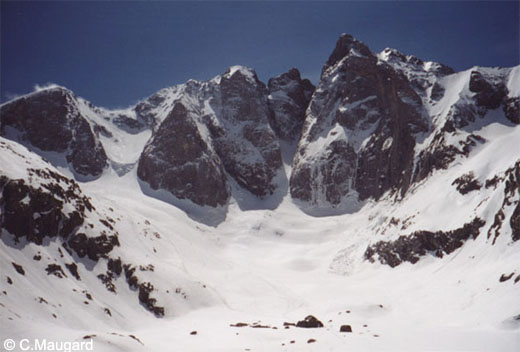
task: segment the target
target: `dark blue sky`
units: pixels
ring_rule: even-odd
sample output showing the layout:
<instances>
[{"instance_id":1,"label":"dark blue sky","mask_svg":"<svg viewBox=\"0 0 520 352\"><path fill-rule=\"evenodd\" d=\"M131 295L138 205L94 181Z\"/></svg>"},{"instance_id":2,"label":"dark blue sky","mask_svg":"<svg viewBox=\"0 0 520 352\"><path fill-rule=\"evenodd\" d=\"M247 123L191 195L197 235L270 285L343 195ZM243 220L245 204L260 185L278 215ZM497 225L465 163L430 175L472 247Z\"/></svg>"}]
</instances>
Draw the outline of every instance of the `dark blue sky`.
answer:
<instances>
[{"instance_id":1,"label":"dark blue sky","mask_svg":"<svg viewBox=\"0 0 520 352\"><path fill-rule=\"evenodd\" d=\"M65 86L97 105L112 107L128 106L164 87L184 82L191 78L205 80L223 72L231 65L240 64L254 68L263 82L293 67L299 68L303 75L316 81L341 32L350 33L367 44L375 52L389 46L427 60L435 60L461 70L475 66L513 66L519 64L519 2L344 2L62 2L43 2L1 1L1 76L0 95L2 102L14 96L32 91L34 85L52 82Z\"/></svg>"}]
</instances>

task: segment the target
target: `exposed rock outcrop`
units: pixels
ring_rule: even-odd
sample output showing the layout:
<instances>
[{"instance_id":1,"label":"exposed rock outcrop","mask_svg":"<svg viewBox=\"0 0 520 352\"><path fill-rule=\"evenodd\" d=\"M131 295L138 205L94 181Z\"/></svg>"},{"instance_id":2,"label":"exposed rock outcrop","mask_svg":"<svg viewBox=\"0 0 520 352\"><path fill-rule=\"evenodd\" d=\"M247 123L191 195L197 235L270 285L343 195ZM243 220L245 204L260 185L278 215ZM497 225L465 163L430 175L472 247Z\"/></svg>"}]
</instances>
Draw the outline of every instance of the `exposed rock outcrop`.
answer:
<instances>
[{"instance_id":1,"label":"exposed rock outcrop","mask_svg":"<svg viewBox=\"0 0 520 352\"><path fill-rule=\"evenodd\" d=\"M496 187L498 183L502 183L504 188L504 195L502 204L494 216L494 220L488 231L488 238L493 237L493 245L501 234L504 223L508 220L506 216L508 209L513 209L509 220L509 224L511 228L511 237L514 242L520 240L520 161L517 161L514 166L506 170L502 177L496 176L493 179L486 181L486 188L491 187Z\"/></svg>"},{"instance_id":2,"label":"exposed rock outcrop","mask_svg":"<svg viewBox=\"0 0 520 352\"><path fill-rule=\"evenodd\" d=\"M215 146L226 170L234 179L240 185L256 196L262 197L272 194L276 187L273 180L282 165L279 142L269 124L269 112L267 104L267 91L265 85L259 81L254 70L236 66L229 69L220 79L221 108L223 113L216 116L224 128L224 133L218 137L213 135Z\"/></svg>"},{"instance_id":3,"label":"exposed rock outcrop","mask_svg":"<svg viewBox=\"0 0 520 352\"><path fill-rule=\"evenodd\" d=\"M474 125L493 123L499 116L489 112L502 107L507 118L518 124L518 97L513 97L507 88L512 75L511 70L478 68L457 74L454 78L447 77L456 73L450 67L434 62L425 62L416 57L388 48L376 55L363 43L349 35L342 35L322 71L321 80L307 110L302 136L293 163L293 170L290 180L290 194L309 212L320 209L317 213L335 213L339 211L348 211L362 200L370 198L376 200L386 193L403 197L411 185L423 180L437 170L447 168L458 158L468 157L474 148L487 140L475 133Z\"/></svg>"},{"instance_id":4,"label":"exposed rock outcrop","mask_svg":"<svg viewBox=\"0 0 520 352\"><path fill-rule=\"evenodd\" d=\"M198 205L207 205L215 207L226 203L229 196L225 175L220 159L202 138L195 122L187 109L181 103L177 103L166 119L162 123L153 137L146 146L141 156L137 172L139 177L150 184L153 189L164 189L181 199L189 199Z\"/></svg>"},{"instance_id":5,"label":"exposed rock outcrop","mask_svg":"<svg viewBox=\"0 0 520 352\"><path fill-rule=\"evenodd\" d=\"M413 184L422 181L437 170L448 168L456 159L468 157L474 148L487 141L476 132L475 127L501 117L495 113L500 108L512 123L519 123L519 99L510 80L516 78L514 69L476 68L459 73L440 63L425 61L389 48L375 55L364 43L345 33L340 38L324 66L317 89L294 68L269 80L267 87L259 80L254 70L241 66L233 66L221 75L205 82L190 80L184 84L163 89L128 109L110 110L95 107L62 87L48 88L1 105L1 135L22 142L40 154L59 153L58 165L67 162L80 180L99 176L108 164L120 175L128 173L134 166L139 155L137 172L144 190L164 190L175 197L202 206L218 207L226 205L233 192L238 192L236 200L245 199L242 189L259 198L269 197L284 185L280 141L298 144L289 181L290 194L295 201L310 213L329 214L358 209L365 199L379 200L384 194L401 199ZM140 143L128 156L121 148L122 143L131 140ZM151 138L141 150L150 133Z\"/></svg>"},{"instance_id":6,"label":"exposed rock outcrop","mask_svg":"<svg viewBox=\"0 0 520 352\"><path fill-rule=\"evenodd\" d=\"M428 146L417 154L417 160L412 178L412 182L418 182L426 178L436 170L447 169L452 162L458 157L467 157L473 149L480 144L485 143L485 139L478 135L472 134L467 135L464 139L459 140L459 142L455 144L448 143L449 136L446 135L446 131L436 131Z\"/></svg>"},{"instance_id":7,"label":"exposed rock outcrop","mask_svg":"<svg viewBox=\"0 0 520 352\"><path fill-rule=\"evenodd\" d=\"M321 80L308 109L304 129L293 164L290 186L291 196L315 206L339 206L342 198L350 193L358 196L361 200L371 197L377 199L390 188L406 192L412 171L415 140L412 134L426 131L427 127L422 114L420 98L412 88L404 75L385 62L381 61L362 43L348 35L343 35L323 69Z\"/></svg>"},{"instance_id":8,"label":"exposed rock outcrop","mask_svg":"<svg viewBox=\"0 0 520 352\"><path fill-rule=\"evenodd\" d=\"M0 107L0 132L2 136L15 140L27 145L31 145L45 152L55 152L63 154L73 170L80 175L89 176L99 176L107 164L107 157L101 144L96 138L89 123L81 114L77 106L77 102L73 93L63 88L50 88L28 95L5 104Z\"/></svg>"},{"instance_id":9,"label":"exposed rock outcrop","mask_svg":"<svg viewBox=\"0 0 520 352\"><path fill-rule=\"evenodd\" d=\"M495 109L499 107L507 93L504 85L500 82L493 84L489 82L480 72L476 71L472 71L469 83L469 91L476 93L475 98L477 106L481 106L490 109Z\"/></svg>"},{"instance_id":10,"label":"exposed rock outcrop","mask_svg":"<svg viewBox=\"0 0 520 352\"><path fill-rule=\"evenodd\" d=\"M27 183L22 179L11 179L4 175L0 175L0 205L4 211L0 214L2 227L14 236L17 241L23 238L30 242L41 245L46 237L54 237L59 236L66 239L84 222L85 213L94 209L87 197L82 194L76 182L48 169L29 169L29 175L44 180L39 188Z\"/></svg>"},{"instance_id":11,"label":"exposed rock outcrop","mask_svg":"<svg viewBox=\"0 0 520 352\"><path fill-rule=\"evenodd\" d=\"M506 116L510 121L516 124L520 124L520 97L510 97L505 100L503 109Z\"/></svg>"},{"instance_id":12,"label":"exposed rock outcrop","mask_svg":"<svg viewBox=\"0 0 520 352\"><path fill-rule=\"evenodd\" d=\"M15 143L0 139L0 149L9 160L24 160L25 169L23 173L17 172L21 177L25 172L25 177L16 178L12 176L10 172L0 172L0 207L2 211L0 215L0 229L4 229L12 236L15 243L19 243L23 240L39 245L43 244L45 240L58 239L65 250L75 252L80 258L86 255L92 260L97 261L100 257L105 257L115 246L119 246L118 234L110 223L113 219L105 218L97 213L89 198L83 194L77 182L53 170L49 167L43 167L44 163L42 159L28 160L23 156L21 146L15 147ZM92 231L94 225L86 226L85 218L98 219L100 228L105 228L98 231ZM77 232L81 229L88 234Z\"/></svg>"},{"instance_id":13,"label":"exposed rock outcrop","mask_svg":"<svg viewBox=\"0 0 520 352\"><path fill-rule=\"evenodd\" d=\"M312 315L309 315L303 320L297 322L295 326L297 327L304 328L321 328L324 326L322 322Z\"/></svg>"},{"instance_id":14,"label":"exposed rock outcrop","mask_svg":"<svg viewBox=\"0 0 520 352\"><path fill-rule=\"evenodd\" d=\"M469 238L476 239L480 233L480 228L484 226L485 222L481 219L477 217L470 222L465 224L460 228L450 231L445 232L441 231L434 232L426 231L418 231L406 236L400 236L396 241L380 241L368 247L364 255L367 260L373 262L377 259L383 264L394 267L406 261L414 264L419 261L420 257L430 254L440 258L451 253L462 246Z\"/></svg>"},{"instance_id":15,"label":"exposed rock outcrop","mask_svg":"<svg viewBox=\"0 0 520 352\"><path fill-rule=\"evenodd\" d=\"M473 191L480 190L482 186L476 178L475 180L475 176L473 172L469 172L469 173L463 175L454 180L452 184L456 186L457 191L464 195L468 193Z\"/></svg>"},{"instance_id":16,"label":"exposed rock outcrop","mask_svg":"<svg viewBox=\"0 0 520 352\"><path fill-rule=\"evenodd\" d=\"M302 79L298 70L293 68L285 73L269 80L268 85L269 94L268 98L268 102L272 117L272 125L273 129L279 138L286 141L297 141L300 137L305 117L305 113L315 88L308 79Z\"/></svg>"},{"instance_id":17,"label":"exposed rock outcrop","mask_svg":"<svg viewBox=\"0 0 520 352\"><path fill-rule=\"evenodd\" d=\"M227 178L227 174L239 185L254 195L260 197L270 196L277 186L274 180L282 165L278 139L270 126L270 114L267 102L267 89L258 79L254 71L245 67L235 66L222 75L206 82L190 81L176 89L173 109L159 126L143 152L139 161L138 176L154 189L164 189L180 199L188 199L199 205L217 206L226 204L230 194L230 184Z\"/></svg>"}]
</instances>

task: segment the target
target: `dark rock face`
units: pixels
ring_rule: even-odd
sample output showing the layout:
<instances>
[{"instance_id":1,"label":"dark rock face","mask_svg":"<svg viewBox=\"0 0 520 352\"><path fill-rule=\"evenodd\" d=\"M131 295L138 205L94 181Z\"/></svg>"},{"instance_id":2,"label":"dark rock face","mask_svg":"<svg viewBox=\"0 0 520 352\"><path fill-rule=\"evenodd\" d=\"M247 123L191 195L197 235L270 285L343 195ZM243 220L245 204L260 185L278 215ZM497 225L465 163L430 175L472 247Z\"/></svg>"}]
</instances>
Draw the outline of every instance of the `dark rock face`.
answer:
<instances>
[{"instance_id":1,"label":"dark rock face","mask_svg":"<svg viewBox=\"0 0 520 352\"><path fill-rule=\"evenodd\" d=\"M428 147L420 152L417 157L417 162L412 179L413 182L418 182L426 178L435 170L447 169L451 163L455 160L458 155L467 157L470 154L471 150L479 144L485 143L485 139L477 135L473 134L468 135L465 140L459 142L459 145L448 144L446 141L446 137L444 131L437 131Z\"/></svg>"},{"instance_id":2,"label":"dark rock face","mask_svg":"<svg viewBox=\"0 0 520 352\"><path fill-rule=\"evenodd\" d=\"M506 89L503 84L492 84L485 79L481 73L477 71L473 71L470 78L469 87L470 91L476 93L475 99L478 106L482 106L488 109L495 109L499 107L502 101L507 94Z\"/></svg>"},{"instance_id":3,"label":"dark rock face","mask_svg":"<svg viewBox=\"0 0 520 352\"><path fill-rule=\"evenodd\" d=\"M26 167L27 177L35 183L27 183L25 179L12 179L0 173L0 207L3 211L0 215L0 226L13 236L15 243L19 243L22 239L40 246L48 239L58 239L65 250L71 254L73 250L80 257L87 255L92 260L96 261L102 257L106 257L115 246L119 246L118 233L113 228L108 219L99 219L100 224L105 227L98 236L88 236L84 233L78 231L85 223L86 217L94 215L95 209L88 198L84 195L76 182L48 168L36 168ZM6 153L11 153L20 158L25 158L11 147L7 141L0 141L0 149ZM73 263L66 266L76 278L77 266Z\"/></svg>"},{"instance_id":4,"label":"dark rock face","mask_svg":"<svg viewBox=\"0 0 520 352\"><path fill-rule=\"evenodd\" d=\"M438 64L433 67L432 71L436 74L440 76L444 76L453 74L455 71L454 69L446 65L442 64Z\"/></svg>"},{"instance_id":5,"label":"dark rock face","mask_svg":"<svg viewBox=\"0 0 520 352\"><path fill-rule=\"evenodd\" d=\"M464 195L472 191L479 190L481 189L482 185L476 180L473 172L469 172L469 173L463 175L459 177L453 181L452 185L456 185L456 189L462 194Z\"/></svg>"},{"instance_id":6,"label":"dark rock face","mask_svg":"<svg viewBox=\"0 0 520 352\"><path fill-rule=\"evenodd\" d=\"M432 87L431 90L430 98L435 101L438 101L444 96L445 90L443 87L436 82L435 82Z\"/></svg>"},{"instance_id":7,"label":"dark rock face","mask_svg":"<svg viewBox=\"0 0 520 352\"><path fill-rule=\"evenodd\" d=\"M506 209L513 206L515 207L509 221L511 228L511 237L514 242L520 240L520 200L514 200L520 193L520 161L517 161L514 166L506 170L503 177L499 177L495 176L492 180L486 180L486 188L491 187L495 187L500 182L504 184L504 197L502 205L495 215L493 224L490 227L488 233L488 238L493 237L493 245L501 233L502 227L506 218Z\"/></svg>"},{"instance_id":8,"label":"dark rock face","mask_svg":"<svg viewBox=\"0 0 520 352\"><path fill-rule=\"evenodd\" d=\"M336 44L335 48L322 69L322 78L326 71L337 63L350 53L351 49L362 56L371 56L373 55L369 48L363 43L359 41L352 36L348 34L342 34Z\"/></svg>"},{"instance_id":9,"label":"dark rock face","mask_svg":"<svg viewBox=\"0 0 520 352\"><path fill-rule=\"evenodd\" d=\"M272 195L276 187L274 180L282 165L280 148L278 140L270 125L270 115L267 102L267 89L257 78L253 70L241 67L233 67L224 74L208 82L189 81L179 89L179 97L170 113L157 129L141 156L137 175L154 189L164 189L180 199L188 199L199 205L217 206L226 204L230 194L229 186L226 174L230 176L242 187L254 195L260 197Z\"/></svg>"},{"instance_id":10,"label":"dark rock face","mask_svg":"<svg viewBox=\"0 0 520 352\"><path fill-rule=\"evenodd\" d=\"M290 190L293 198L313 203L317 203L324 200L333 206L338 205L342 197L355 190L361 199L372 197L377 199L385 192L391 189L407 190L412 171L415 140L412 134L426 130L426 125L422 118L421 99L411 87L406 77L387 64L378 60L365 45L349 36L342 36L322 72L322 78L307 111L307 120L294 162L290 183ZM364 145L355 137L360 134L370 134L371 138ZM319 147L311 145L324 138L326 143Z\"/></svg>"},{"instance_id":11,"label":"dark rock face","mask_svg":"<svg viewBox=\"0 0 520 352\"><path fill-rule=\"evenodd\" d=\"M157 306L157 300L151 297L151 294L154 290L154 286L149 282L140 282L138 278L135 274L136 268L131 266L130 264L124 264L123 267L126 281L130 289L134 290L138 290L138 298L140 303L149 311L153 313L157 317L163 317L165 312L164 307ZM108 270L106 277L110 278L114 277L114 273ZM111 285L111 278L110 283Z\"/></svg>"},{"instance_id":12,"label":"dark rock face","mask_svg":"<svg viewBox=\"0 0 520 352\"><path fill-rule=\"evenodd\" d=\"M63 238L67 238L79 226L83 224L86 211L94 209L88 199L80 193L78 185L73 181L49 170L32 170L34 176L46 178L52 182L42 184L38 189L26 184L24 180L11 180L4 176L0 176L0 190L1 194L0 205L4 210L1 215L1 225L15 237L15 241L25 237L29 242L41 245L45 237L54 237L58 235ZM75 210L69 213L65 212L64 207L65 203L71 204Z\"/></svg>"},{"instance_id":13,"label":"dark rock face","mask_svg":"<svg viewBox=\"0 0 520 352\"><path fill-rule=\"evenodd\" d=\"M304 320L296 322L296 327L305 328L322 328L324 324L315 317L311 315L308 315Z\"/></svg>"},{"instance_id":14,"label":"dark rock face","mask_svg":"<svg viewBox=\"0 0 520 352\"><path fill-rule=\"evenodd\" d=\"M281 155L278 141L269 124L269 112L266 99L267 93L266 87L258 80L254 71L246 71L239 69L233 73L229 71L221 77L220 86L222 105L222 114L220 118L226 128L223 136L213 136L216 150L219 155L225 169L235 180L241 186L253 194L260 197L272 194L276 186L272 182L275 175L282 165Z\"/></svg>"},{"instance_id":15,"label":"dark rock face","mask_svg":"<svg viewBox=\"0 0 520 352\"><path fill-rule=\"evenodd\" d=\"M68 269L72 276L76 278L76 280L81 281L81 280L80 276L78 272L78 268L76 264L77 263L69 263L65 264L65 265L67 269Z\"/></svg>"},{"instance_id":16,"label":"dark rock face","mask_svg":"<svg viewBox=\"0 0 520 352\"><path fill-rule=\"evenodd\" d=\"M154 111L154 109L158 108L161 104L165 102L166 98L162 92L158 92L147 99L137 104L134 109L138 117L143 121L145 125L154 129L156 128L158 124L157 117Z\"/></svg>"},{"instance_id":17,"label":"dark rock face","mask_svg":"<svg viewBox=\"0 0 520 352\"><path fill-rule=\"evenodd\" d=\"M478 93L479 92L488 91L492 90L492 86L486 81L480 72L476 71L472 71L470 79L469 86L470 91Z\"/></svg>"},{"instance_id":18,"label":"dark rock face","mask_svg":"<svg viewBox=\"0 0 520 352\"><path fill-rule=\"evenodd\" d=\"M1 135L36 147L43 151L51 151L65 154L67 160L71 165L74 171L82 175L99 176L107 164L107 157L102 146L96 139L88 122L82 117L77 108L74 95L70 92L61 88L55 88L46 90L24 97L3 105L0 109L1 122L0 129ZM18 135L7 130L9 127L18 130Z\"/></svg>"},{"instance_id":19,"label":"dark rock face","mask_svg":"<svg viewBox=\"0 0 520 352\"><path fill-rule=\"evenodd\" d=\"M70 145L71 152L67 156L67 161L72 164L73 169L78 173L82 175L89 175L96 176L102 173L103 170L107 164L107 157L101 144L97 142L89 124L84 118L78 118L74 126L75 136Z\"/></svg>"},{"instance_id":20,"label":"dark rock face","mask_svg":"<svg viewBox=\"0 0 520 352\"><path fill-rule=\"evenodd\" d=\"M437 83L437 78L455 73L453 69L445 65L434 62L430 62L426 63L412 55L405 55L394 49L387 48L379 54L379 58L389 64L397 70L402 72L407 78L411 86L421 97L425 98L425 102L429 97L432 102L440 100L444 94L444 88ZM430 92L427 91L431 88Z\"/></svg>"},{"instance_id":21,"label":"dark rock face","mask_svg":"<svg viewBox=\"0 0 520 352\"><path fill-rule=\"evenodd\" d=\"M1 216L2 226L18 241L22 238L41 246L45 238L52 238L58 236L67 241L64 245L66 249L71 248L81 257L87 255L90 259L95 261L111 252L114 246L119 246L117 235L108 235L104 230L99 237L88 237L83 233L74 233L83 224L87 212L94 210L87 197L81 194L78 186L74 181L64 177L50 170L32 170L33 175L48 179L51 183L45 183L38 189L26 184L24 180L10 180L4 176L0 176L0 190L1 194L0 203L4 210ZM65 212L66 204L75 208L72 212ZM63 188L64 183L69 188Z\"/></svg>"},{"instance_id":22,"label":"dark rock face","mask_svg":"<svg viewBox=\"0 0 520 352\"><path fill-rule=\"evenodd\" d=\"M374 262L376 258L383 264L394 267L406 261L414 264L420 260L420 257L427 255L428 253L440 258L451 253L462 246L469 238L476 239L480 233L480 228L484 226L485 222L477 216L474 220L455 230L446 232L440 231L435 232L425 231L418 231L406 236L400 236L397 240L388 242L380 241L368 247L364 255L367 260Z\"/></svg>"},{"instance_id":23,"label":"dark rock face","mask_svg":"<svg viewBox=\"0 0 520 352\"><path fill-rule=\"evenodd\" d=\"M138 287L139 279L134 275L136 270L136 268L131 266L130 264L126 264L124 265L123 266L124 272L127 283L131 289L137 289Z\"/></svg>"},{"instance_id":24,"label":"dark rock face","mask_svg":"<svg viewBox=\"0 0 520 352\"><path fill-rule=\"evenodd\" d=\"M51 274L59 278L62 278L67 277L63 270L61 266L57 264L49 264L46 268L47 275L51 275Z\"/></svg>"},{"instance_id":25,"label":"dark rock face","mask_svg":"<svg viewBox=\"0 0 520 352\"><path fill-rule=\"evenodd\" d=\"M139 161L138 176L149 184L154 189L164 189L181 199L187 198L199 205L207 205L215 207L226 203L229 196L225 175L218 156L214 153L202 138L195 123L184 105L177 103L171 112L161 125L143 152Z\"/></svg>"},{"instance_id":26,"label":"dark rock face","mask_svg":"<svg viewBox=\"0 0 520 352\"><path fill-rule=\"evenodd\" d=\"M124 115L119 115L113 119L113 123L121 129L122 129L130 133L137 133L143 130L147 127L144 123L139 120L134 119ZM141 105L136 105L139 106Z\"/></svg>"},{"instance_id":27,"label":"dark rock face","mask_svg":"<svg viewBox=\"0 0 520 352\"><path fill-rule=\"evenodd\" d=\"M513 241L517 241L520 240L520 202L518 202L512 215L510 219L510 224L512 231L512 235L511 233L512 239Z\"/></svg>"},{"instance_id":28,"label":"dark rock face","mask_svg":"<svg viewBox=\"0 0 520 352\"><path fill-rule=\"evenodd\" d=\"M305 118L305 113L315 88L309 80L305 79L301 79L299 71L294 68L285 73L269 80L268 85L269 94L268 99L269 108L272 116L271 124L274 131L280 139L288 141L294 141L299 139Z\"/></svg>"},{"instance_id":29,"label":"dark rock face","mask_svg":"<svg viewBox=\"0 0 520 352\"><path fill-rule=\"evenodd\" d=\"M113 259L112 258L108 260L107 265L107 270L112 272L113 273L117 276L121 275L122 271L122 263L121 258Z\"/></svg>"},{"instance_id":30,"label":"dark rock face","mask_svg":"<svg viewBox=\"0 0 520 352\"><path fill-rule=\"evenodd\" d=\"M520 97L512 97L505 100L503 108L506 116L510 121L516 124L520 124Z\"/></svg>"},{"instance_id":31,"label":"dark rock face","mask_svg":"<svg viewBox=\"0 0 520 352\"><path fill-rule=\"evenodd\" d=\"M383 193L392 188L399 189L403 194L408 189L412 168L415 143L414 132L426 131L426 127L417 108L420 99L411 88L404 77L395 72L388 66L383 65L377 69L372 67L377 76L376 80L370 83L372 91L377 98L376 109L381 117L373 135L365 147L360 150L356 175L356 189L359 193L360 200L371 197L378 199ZM372 76L367 71L367 77Z\"/></svg>"},{"instance_id":32,"label":"dark rock face","mask_svg":"<svg viewBox=\"0 0 520 352\"><path fill-rule=\"evenodd\" d=\"M58 228L61 218L62 202L54 198L51 194L40 192L25 184L24 180L15 180L10 182L6 177L0 176L0 182L2 193L2 204L5 210L2 214L2 223L3 227L17 238L26 237L29 241L41 244L44 237L49 235L56 236L59 230ZM36 221L30 221L34 218L32 214L44 214L44 217L37 217ZM27 195L32 200L26 205L22 200L26 199Z\"/></svg>"},{"instance_id":33,"label":"dark rock face","mask_svg":"<svg viewBox=\"0 0 520 352\"><path fill-rule=\"evenodd\" d=\"M308 211L327 214L348 209L358 201L370 198L377 200L386 193L397 198L405 195L411 184L422 181L436 170L448 168L457 157L468 157L474 148L487 140L472 132L478 120L487 119L484 123L491 122L497 116L486 112L502 107L507 118L514 123L519 123L519 98L509 96L506 86L510 73L506 70L474 70L469 77L461 74L468 87L460 91L458 99L444 97L451 81L443 78L455 72L450 67L434 62L425 62L411 55L405 55L391 48L375 55L362 43L349 35L342 35L322 71L321 79L307 110L301 139L294 159L290 185L291 196Z\"/></svg>"},{"instance_id":34,"label":"dark rock face","mask_svg":"<svg viewBox=\"0 0 520 352\"><path fill-rule=\"evenodd\" d=\"M101 258L107 258L108 253L109 253L113 250L114 246L119 246L119 242L116 235L107 236L107 234L103 234L99 236L95 237L88 237L83 233L77 233L70 238L68 242L68 246L80 257L82 258L86 256L93 261L97 261Z\"/></svg>"},{"instance_id":35,"label":"dark rock face","mask_svg":"<svg viewBox=\"0 0 520 352\"><path fill-rule=\"evenodd\" d=\"M148 310L156 315L156 317L160 317L164 316L164 307L156 306L157 299L150 297L151 291L153 293L154 287L150 282L146 282L139 285L139 292L138 296L139 300L146 308Z\"/></svg>"}]
</instances>

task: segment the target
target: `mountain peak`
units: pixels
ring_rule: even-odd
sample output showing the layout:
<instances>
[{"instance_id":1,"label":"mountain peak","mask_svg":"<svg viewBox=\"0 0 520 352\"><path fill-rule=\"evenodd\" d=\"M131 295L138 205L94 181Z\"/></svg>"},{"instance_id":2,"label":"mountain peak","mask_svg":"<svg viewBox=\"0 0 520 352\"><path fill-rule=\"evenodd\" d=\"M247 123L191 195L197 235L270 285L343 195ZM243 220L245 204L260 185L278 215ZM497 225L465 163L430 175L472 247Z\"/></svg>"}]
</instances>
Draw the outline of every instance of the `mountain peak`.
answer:
<instances>
[{"instance_id":1,"label":"mountain peak","mask_svg":"<svg viewBox=\"0 0 520 352\"><path fill-rule=\"evenodd\" d=\"M397 60L402 62L406 62L408 57L396 49L387 47L380 54L381 58L385 60L386 61Z\"/></svg>"},{"instance_id":2,"label":"mountain peak","mask_svg":"<svg viewBox=\"0 0 520 352\"><path fill-rule=\"evenodd\" d=\"M13 102L17 101L21 99L26 99L31 97L51 95L56 95L56 96L60 95L64 97L68 96L69 97L74 99L75 95L72 91L65 87L54 84L48 84L50 85L41 86L37 85L34 87L34 91L29 93L18 96L15 98L0 105L0 106L4 106Z\"/></svg>"},{"instance_id":3,"label":"mountain peak","mask_svg":"<svg viewBox=\"0 0 520 352\"><path fill-rule=\"evenodd\" d=\"M255 70L251 68L245 66L239 65L236 65L232 66L225 72L223 76L230 78L236 75L237 74L243 76L247 79L255 81L257 80L257 76Z\"/></svg>"},{"instance_id":4,"label":"mountain peak","mask_svg":"<svg viewBox=\"0 0 520 352\"><path fill-rule=\"evenodd\" d=\"M338 40L336 44L335 48L324 66L322 70L322 75L328 68L333 66L342 59L346 56L350 54L354 54L357 56L362 56L369 57L373 55L369 48L362 42L358 40L349 34L343 33Z\"/></svg>"},{"instance_id":5,"label":"mountain peak","mask_svg":"<svg viewBox=\"0 0 520 352\"><path fill-rule=\"evenodd\" d=\"M396 49L391 48L387 47L377 55L379 59L384 61L396 67L408 67L408 72L412 71L419 72L430 72L438 76L443 76L451 74L455 72L452 68L443 64L437 62L429 61L424 61L416 56L412 55L406 55Z\"/></svg>"},{"instance_id":6,"label":"mountain peak","mask_svg":"<svg viewBox=\"0 0 520 352\"><path fill-rule=\"evenodd\" d=\"M64 91L71 92L69 89L63 86L56 84L52 83L48 83L48 84L41 86L37 84L34 88L34 91L37 92L51 90L59 90Z\"/></svg>"},{"instance_id":7,"label":"mountain peak","mask_svg":"<svg viewBox=\"0 0 520 352\"><path fill-rule=\"evenodd\" d=\"M299 80L301 79L301 75L298 69L293 67L286 73L288 77L292 79Z\"/></svg>"}]
</instances>

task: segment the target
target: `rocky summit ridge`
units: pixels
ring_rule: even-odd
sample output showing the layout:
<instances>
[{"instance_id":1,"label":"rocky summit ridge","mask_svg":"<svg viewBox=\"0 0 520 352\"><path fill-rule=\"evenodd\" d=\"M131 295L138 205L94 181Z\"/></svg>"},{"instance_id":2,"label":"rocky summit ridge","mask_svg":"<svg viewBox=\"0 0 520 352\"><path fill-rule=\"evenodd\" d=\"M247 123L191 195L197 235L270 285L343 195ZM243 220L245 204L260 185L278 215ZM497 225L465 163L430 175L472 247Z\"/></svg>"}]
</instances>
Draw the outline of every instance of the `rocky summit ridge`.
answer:
<instances>
[{"instance_id":1,"label":"rocky summit ridge","mask_svg":"<svg viewBox=\"0 0 520 352\"><path fill-rule=\"evenodd\" d=\"M323 68L317 88L294 68L269 80L267 86L259 80L254 70L241 66L234 66L215 78L201 82L193 80L160 91L125 110L112 111L96 107L63 87L44 89L3 104L1 108L1 136L21 143L60 166L67 167L78 180L96 179L110 167L123 174L135 167L142 184L154 191L165 191L175 198L198 206L225 207L236 190L243 190L260 199L269 198L287 184L292 199L305 211L317 215L354 211L367 199L377 200L385 195L403 197L412 186L437 170L446 168L458 157L468 156L472 149L485 142L484 138L470 132L466 126L477 121L492 123L488 111L500 111L511 124L518 124L519 101L518 92L510 91L519 68L489 69L477 67L459 74L444 64L424 61L389 48L375 54L362 42L347 34L342 34ZM282 156L288 144L297 150L288 162L292 164L289 175L283 165ZM123 154L125 141L137 140L136 136L141 136L132 153Z\"/></svg>"}]
</instances>

